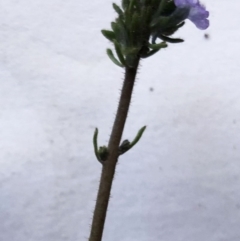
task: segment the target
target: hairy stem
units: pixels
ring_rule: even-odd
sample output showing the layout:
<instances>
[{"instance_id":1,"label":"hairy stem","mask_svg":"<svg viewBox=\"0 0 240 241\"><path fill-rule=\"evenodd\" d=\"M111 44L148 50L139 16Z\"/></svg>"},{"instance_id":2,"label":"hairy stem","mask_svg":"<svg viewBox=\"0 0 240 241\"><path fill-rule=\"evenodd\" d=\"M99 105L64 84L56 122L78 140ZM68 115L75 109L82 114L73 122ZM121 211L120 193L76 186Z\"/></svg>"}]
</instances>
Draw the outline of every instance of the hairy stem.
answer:
<instances>
[{"instance_id":1,"label":"hairy stem","mask_svg":"<svg viewBox=\"0 0 240 241\"><path fill-rule=\"evenodd\" d=\"M108 149L109 153L107 160L103 163L101 176L97 199L93 217L90 236L89 241L101 241L104 227L109 200L112 184L114 176L115 170L119 155L119 147L127 116L131 99L133 89L139 62L138 58L136 68L130 68L126 67L125 72L125 77L118 107L110 138L108 145Z\"/></svg>"}]
</instances>

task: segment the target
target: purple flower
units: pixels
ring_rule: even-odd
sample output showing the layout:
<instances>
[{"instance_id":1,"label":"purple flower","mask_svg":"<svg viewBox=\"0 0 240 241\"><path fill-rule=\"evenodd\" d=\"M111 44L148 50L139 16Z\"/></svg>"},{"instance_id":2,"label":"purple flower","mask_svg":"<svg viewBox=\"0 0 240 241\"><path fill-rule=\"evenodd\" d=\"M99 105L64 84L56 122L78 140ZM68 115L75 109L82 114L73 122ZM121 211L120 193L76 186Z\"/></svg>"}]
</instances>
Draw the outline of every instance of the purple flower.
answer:
<instances>
[{"instance_id":1,"label":"purple flower","mask_svg":"<svg viewBox=\"0 0 240 241\"><path fill-rule=\"evenodd\" d=\"M174 0L174 2L177 8L189 10L189 13L187 18L193 22L196 26L198 28L202 30L207 29L209 26L209 21L207 18L209 17L209 13L205 8L204 6L199 3L199 0Z\"/></svg>"}]
</instances>

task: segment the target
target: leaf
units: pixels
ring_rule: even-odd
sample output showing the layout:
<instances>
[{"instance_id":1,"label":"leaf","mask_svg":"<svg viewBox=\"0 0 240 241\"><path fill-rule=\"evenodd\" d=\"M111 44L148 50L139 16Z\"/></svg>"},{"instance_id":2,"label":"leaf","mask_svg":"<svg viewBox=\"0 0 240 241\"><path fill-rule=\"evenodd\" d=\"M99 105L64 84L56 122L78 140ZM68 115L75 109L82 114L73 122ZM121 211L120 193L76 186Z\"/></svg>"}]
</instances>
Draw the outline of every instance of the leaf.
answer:
<instances>
[{"instance_id":1,"label":"leaf","mask_svg":"<svg viewBox=\"0 0 240 241\"><path fill-rule=\"evenodd\" d=\"M125 10L128 8L130 0L122 0L122 8Z\"/></svg>"},{"instance_id":2,"label":"leaf","mask_svg":"<svg viewBox=\"0 0 240 241\"><path fill-rule=\"evenodd\" d=\"M165 36L161 34L158 36L158 37L164 41L166 42L173 43L179 43L184 42L184 40L179 38L172 38Z\"/></svg>"},{"instance_id":3,"label":"leaf","mask_svg":"<svg viewBox=\"0 0 240 241\"><path fill-rule=\"evenodd\" d=\"M115 49L119 59L123 66L126 66L126 62L122 53L119 43L116 42L118 41L114 41L114 43Z\"/></svg>"},{"instance_id":4,"label":"leaf","mask_svg":"<svg viewBox=\"0 0 240 241\"><path fill-rule=\"evenodd\" d=\"M135 1L136 0L129 0L129 10L131 11L134 5Z\"/></svg>"},{"instance_id":5,"label":"leaf","mask_svg":"<svg viewBox=\"0 0 240 241\"><path fill-rule=\"evenodd\" d=\"M116 40L120 43L126 47L127 44L129 40L128 32L125 24L121 19L117 19L116 22L117 23L113 26L114 28L114 32L116 36Z\"/></svg>"},{"instance_id":6,"label":"leaf","mask_svg":"<svg viewBox=\"0 0 240 241\"><path fill-rule=\"evenodd\" d=\"M112 60L113 63L120 67L124 67L124 65L123 65L117 60L113 54L112 50L111 49L107 49L107 53L108 57Z\"/></svg>"},{"instance_id":7,"label":"leaf","mask_svg":"<svg viewBox=\"0 0 240 241\"><path fill-rule=\"evenodd\" d=\"M175 26L163 29L165 30L161 32L163 34L161 35L169 36L173 35L177 30L183 26L184 26L185 22L183 22Z\"/></svg>"},{"instance_id":8,"label":"leaf","mask_svg":"<svg viewBox=\"0 0 240 241\"><path fill-rule=\"evenodd\" d=\"M166 28L167 24L168 25L170 19L169 17L165 17L162 16L155 18L151 21L150 26L152 29L159 29L160 27L162 28Z\"/></svg>"},{"instance_id":9,"label":"leaf","mask_svg":"<svg viewBox=\"0 0 240 241\"><path fill-rule=\"evenodd\" d=\"M100 160L100 159L98 151L98 144L97 140L98 136L98 128L95 128L95 131L93 137L93 142L95 155L98 160L99 162Z\"/></svg>"},{"instance_id":10,"label":"leaf","mask_svg":"<svg viewBox=\"0 0 240 241\"><path fill-rule=\"evenodd\" d=\"M132 142L130 144L129 149L130 149L139 141L143 134L146 128L146 126L143 126L138 132L136 136Z\"/></svg>"},{"instance_id":11,"label":"leaf","mask_svg":"<svg viewBox=\"0 0 240 241\"><path fill-rule=\"evenodd\" d=\"M121 9L117 4L113 3L113 7L116 12L118 13L120 17L123 17L123 13L124 14L122 10Z\"/></svg>"},{"instance_id":12,"label":"leaf","mask_svg":"<svg viewBox=\"0 0 240 241\"><path fill-rule=\"evenodd\" d=\"M152 50L148 52L148 53L141 56L143 58L147 58L153 55L159 51L161 49L155 49L157 50Z\"/></svg>"},{"instance_id":13,"label":"leaf","mask_svg":"<svg viewBox=\"0 0 240 241\"><path fill-rule=\"evenodd\" d=\"M166 48L168 45L167 46L166 42L162 42L158 44L148 44L148 47L154 50L158 50L162 48Z\"/></svg>"},{"instance_id":14,"label":"leaf","mask_svg":"<svg viewBox=\"0 0 240 241\"><path fill-rule=\"evenodd\" d=\"M116 37L114 32L112 31L107 30L103 30L101 31L104 37L105 37L112 42L114 41Z\"/></svg>"},{"instance_id":15,"label":"leaf","mask_svg":"<svg viewBox=\"0 0 240 241\"><path fill-rule=\"evenodd\" d=\"M185 24L184 20L183 22L182 22L176 26L179 28L183 27Z\"/></svg>"}]
</instances>

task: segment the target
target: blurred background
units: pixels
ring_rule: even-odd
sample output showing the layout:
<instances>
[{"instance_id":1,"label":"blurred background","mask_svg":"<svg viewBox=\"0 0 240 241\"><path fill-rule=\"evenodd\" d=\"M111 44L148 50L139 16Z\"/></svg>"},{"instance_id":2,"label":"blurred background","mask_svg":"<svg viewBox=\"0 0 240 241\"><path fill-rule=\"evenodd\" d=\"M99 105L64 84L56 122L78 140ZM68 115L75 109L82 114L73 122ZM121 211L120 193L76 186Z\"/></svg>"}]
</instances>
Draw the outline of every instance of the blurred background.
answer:
<instances>
[{"instance_id":1,"label":"blurred background","mask_svg":"<svg viewBox=\"0 0 240 241\"><path fill-rule=\"evenodd\" d=\"M101 168L93 153L92 138L95 127L99 128L99 142L102 146L107 144L116 110L123 77L124 70L111 63L104 51L112 45L100 34L100 29L109 29L111 21L116 17L111 1L55 0L1 1L0 14L0 198L0 241L66 241L87 240L97 193ZM142 61L123 138L131 140L142 126L148 125L144 135L136 147L120 158L112 193L103 241L132 241L187 241L240 241L240 235L240 74L239 63L240 59L239 0L203 1L210 13L211 27L205 31L200 31L190 21L174 36L186 39L183 44L172 45L147 60Z\"/></svg>"}]
</instances>

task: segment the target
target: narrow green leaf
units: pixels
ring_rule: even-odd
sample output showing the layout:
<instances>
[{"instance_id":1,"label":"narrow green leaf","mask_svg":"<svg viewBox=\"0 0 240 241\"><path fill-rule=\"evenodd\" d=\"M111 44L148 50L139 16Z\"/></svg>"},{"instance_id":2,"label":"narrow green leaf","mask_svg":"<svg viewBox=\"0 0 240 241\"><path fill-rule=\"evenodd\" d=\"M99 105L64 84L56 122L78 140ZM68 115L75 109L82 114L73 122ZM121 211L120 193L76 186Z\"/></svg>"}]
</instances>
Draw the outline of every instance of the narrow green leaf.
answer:
<instances>
[{"instance_id":1,"label":"narrow green leaf","mask_svg":"<svg viewBox=\"0 0 240 241\"><path fill-rule=\"evenodd\" d=\"M139 45L137 44L142 42L142 38L141 38L142 36L140 35L142 22L141 23L141 19L138 13L136 12L134 12L132 16L131 27L131 33L130 31L131 38L130 36L131 41L131 45L133 46L137 46Z\"/></svg>"},{"instance_id":2,"label":"narrow green leaf","mask_svg":"<svg viewBox=\"0 0 240 241\"><path fill-rule=\"evenodd\" d=\"M170 36L174 34L177 30L183 26L184 26L185 22L183 22L179 24L172 27L165 28L163 32L162 30L162 35L166 36Z\"/></svg>"},{"instance_id":3,"label":"narrow green leaf","mask_svg":"<svg viewBox=\"0 0 240 241\"><path fill-rule=\"evenodd\" d=\"M176 26L179 28L183 27L185 24L184 20L183 22L182 22Z\"/></svg>"},{"instance_id":4,"label":"narrow green leaf","mask_svg":"<svg viewBox=\"0 0 240 241\"><path fill-rule=\"evenodd\" d=\"M100 160L100 159L98 151L98 144L97 140L98 136L98 128L95 128L95 131L93 137L93 142L95 155L98 160L99 162Z\"/></svg>"},{"instance_id":5,"label":"narrow green leaf","mask_svg":"<svg viewBox=\"0 0 240 241\"><path fill-rule=\"evenodd\" d=\"M124 65L123 65L117 60L113 54L112 50L111 49L107 49L107 53L108 57L112 60L113 63L120 67L124 67Z\"/></svg>"},{"instance_id":6,"label":"narrow green leaf","mask_svg":"<svg viewBox=\"0 0 240 241\"><path fill-rule=\"evenodd\" d=\"M116 25L114 25L114 29L115 29L114 31L116 35L116 40L120 43L126 47L128 42L129 42L129 36L126 25L121 19L117 19L116 21Z\"/></svg>"},{"instance_id":7,"label":"narrow green leaf","mask_svg":"<svg viewBox=\"0 0 240 241\"><path fill-rule=\"evenodd\" d=\"M120 17L122 17L124 13L123 12L119 6L117 4L113 3L113 7L115 11L119 14Z\"/></svg>"},{"instance_id":8,"label":"narrow green leaf","mask_svg":"<svg viewBox=\"0 0 240 241\"><path fill-rule=\"evenodd\" d=\"M161 49L155 49L157 50L152 50L147 53L148 54L141 55L142 58L147 58L153 55L159 51Z\"/></svg>"},{"instance_id":9,"label":"narrow green leaf","mask_svg":"<svg viewBox=\"0 0 240 241\"><path fill-rule=\"evenodd\" d=\"M163 9L166 2L166 1L163 0L159 2L159 4L156 14L157 12L157 14L159 17Z\"/></svg>"},{"instance_id":10,"label":"narrow green leaf","mask_svg":"<svg viewBox=\"0 0 240 241\"><path fill-rule=\"evenodd\" d=\"M117 24L115 22L111 22L111 27L114 32L115 32Z\"/></svg>"},{"instance_id":11,"label":"narrow green leaf","mask_svg":"<svg viewBox=\"0 0 240 241\"><path fill-rule=\"evenodd\" d=\"M136 0L130 0L129 8L129 12L132 14L134 9L135 1Z\"/></svg>"},{"instance_id":12,"label":"narrow green leaf","mask_svg":"<svg viewBox=\"0 0 240 241\"><path fill-rule=\"evenodd\" d=\"M179 43L184 42L184 40L179 38L171 38L160 34L158 37L164 41L166 42L173 43Z\"/></svg>"},{"instance_id":13,"label":"narrow green leaf","mask_svg":"<svg viewBox=\"0 0 240 241\"><path fill-rule=\"evenodd\" d=\"M128 8L130 0L122 0L122 8L125 10Z\"/></svg>"},{"instance_id":14,"label":"narrow green leaf","mask_svg":"<svg viewBox=\"0 0 240 241\"><path fill-rule=\"evenodd\" d=\"M158 50L162 48L166 48L168 45L167 46L166 42L162 42L158 44L148 44L148 47L154 50Z\"/></svg>"},{"instance_id":15,"label":"narrow green leaf","mask_svg":"<svg viewBox=\"0 0 240 241\"><path fill-rule=\"evenodd\" d=\"M148 7L143 7L141 11L141 14L142 24L146 24L144 25L148 28L149 23L151 19L152 11L152 7L150 6L146 6Z\"/></svg>"},{"instance_id":16,"label":"narrow green leaf","mask_svg":"<svg viewBox=\"0 0 240 241\"><path fill-rule=\"evenodd\" d=\"M142 136L146 128L146 126L145 126L141 128L138 132L136 136L132 142L131 143L127 140L124 140L119 147L119 155L121 155L128 151L135 145L136 145Z\"/></svg>"},{"instance_id":17,"label":"narrow green leaf","mask_svg":"<svg viewBox=\"0 0 240 241\"><path fill-rule=\"evenodd\" d=\"M170 19L170 17L165 17L161 16L156 18L155 18L151 21L150 26L152 29L159 29L159 28L164 26L165 27L167 26Z\"/></svg>"},{"instance_id":18,"label":"narrow green leaf","mask_svg":"<svg viewBox=\"0 0 240 241\"><path fill-rule=\"evenodd\" d=\"M126 66L126 62L121 50L119 43L116 42L118 41L114 41L114 43L115 49L119 59L123 66Z\"/></svg>"},{"instance_id":19,"label":"narrow green leaf","mask_svg":"<svg viewBox=\"0 0 240 241\"><path fill-rule=\"evenodd\" d=\"M130 143L129 148L130 149L139 141L142 136L142 135L144 132L146 128L146 126L143 126L138 132L136 136L132 142Z\"/></svg>"},{"instance_id":20,"label":"narrow green leaf","mask_svg":"<svg viewBox=\"0 0 240 241\"><path fill-rule=\"evenodd\" d=\"M115 33L112 31L107 30L103 30L101 31L104 36L105 37L112 42L114 41L116 37L115 38Z\"/></svg>"}]
</instances>

